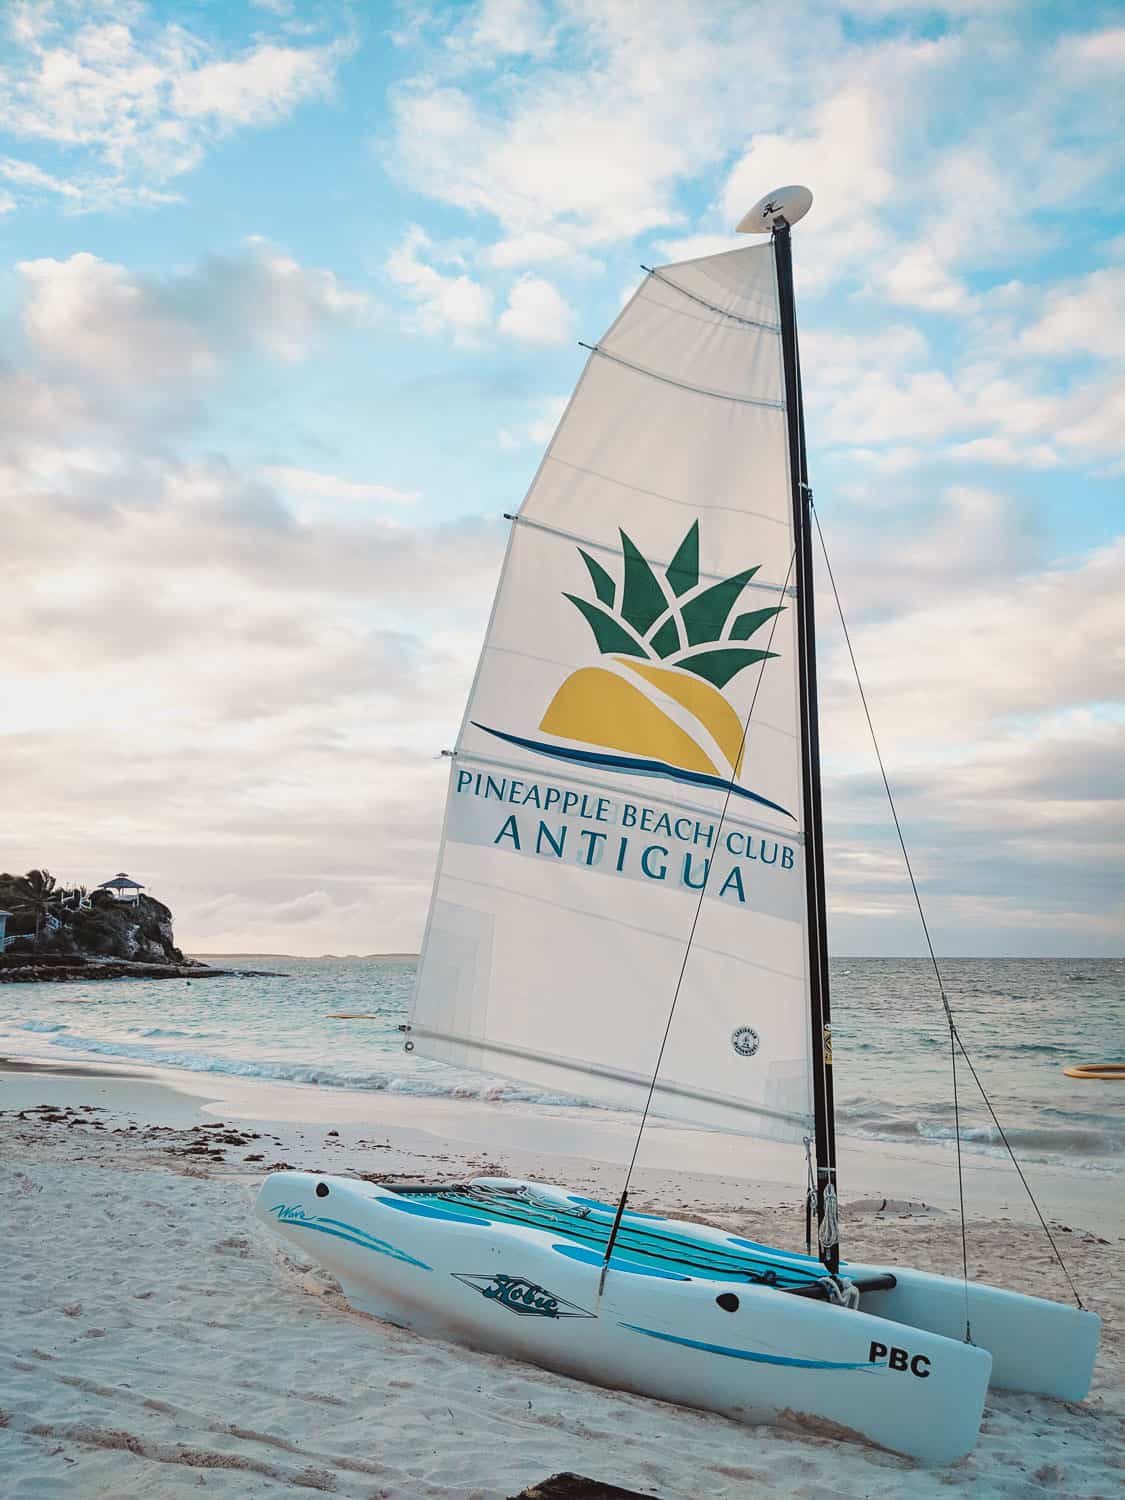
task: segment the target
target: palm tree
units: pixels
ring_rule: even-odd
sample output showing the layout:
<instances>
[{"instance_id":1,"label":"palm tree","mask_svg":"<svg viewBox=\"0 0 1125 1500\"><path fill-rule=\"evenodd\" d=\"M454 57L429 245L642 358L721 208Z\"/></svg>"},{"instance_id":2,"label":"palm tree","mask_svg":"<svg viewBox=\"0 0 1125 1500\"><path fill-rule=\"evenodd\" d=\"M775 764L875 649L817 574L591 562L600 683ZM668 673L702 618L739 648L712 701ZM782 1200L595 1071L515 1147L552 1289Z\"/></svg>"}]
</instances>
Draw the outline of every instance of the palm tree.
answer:
<instances>
[{"instance_id":1,"label":"palm tree","mask_svg":"<svg viewBox=\"0 0 1125 1500\"><path fill-rule=\"evenodd\" d=\"M56 889L56 878L45 870L33 869L17 881L17 888L21 902L16 909L20 914L33 914L35 919L35 946L40 947L43 926L47 915L58 902L60 894Z\"/></svg>"}]
</instances>

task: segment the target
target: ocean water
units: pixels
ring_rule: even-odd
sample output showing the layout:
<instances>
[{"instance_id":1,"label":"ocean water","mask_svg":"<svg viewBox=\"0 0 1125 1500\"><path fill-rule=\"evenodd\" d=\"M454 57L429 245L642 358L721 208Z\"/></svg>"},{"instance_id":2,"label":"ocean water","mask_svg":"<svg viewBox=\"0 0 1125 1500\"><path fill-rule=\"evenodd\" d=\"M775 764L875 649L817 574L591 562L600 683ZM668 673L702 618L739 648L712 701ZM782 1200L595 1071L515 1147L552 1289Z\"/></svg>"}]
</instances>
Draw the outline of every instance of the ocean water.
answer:
<instances>
[{"instance_id":1,"label":"ocean water","mask_svg":"<svg viewBox=\"0 0 1125 1500\"><path fill-rule=\"evenodd\" d=\"M503 1080L464 1073L404 1053L398 1025L407 1015L415 968L413 960L268 958L260 956L211 959L218 966L276 969L281 977L237 975L209 980L0 985L0 1055L123 1060L190 1070L363 1090L482 1099L548 1108L576 1101ZM1063 1162L1098 1171L1125 1171L1125 1084L1074 1081L1063 1076L1063 1066L1076 1061L1120 1060L1125 1054L1125 959L951 959L942 967L960 1031L1014 1148L1027 1161ZM834 1051L839 1131L898 1143L950 1141L954 1133L948 1035L928 962L918 959L840 959L832 967ZM969 1150L993 1154L1003 1149L983 1102L963 1065L959 1071L964 1135ZM331 1011L374 1012L373 1021L331 1020Z\"/></svg>"}]
</instances>

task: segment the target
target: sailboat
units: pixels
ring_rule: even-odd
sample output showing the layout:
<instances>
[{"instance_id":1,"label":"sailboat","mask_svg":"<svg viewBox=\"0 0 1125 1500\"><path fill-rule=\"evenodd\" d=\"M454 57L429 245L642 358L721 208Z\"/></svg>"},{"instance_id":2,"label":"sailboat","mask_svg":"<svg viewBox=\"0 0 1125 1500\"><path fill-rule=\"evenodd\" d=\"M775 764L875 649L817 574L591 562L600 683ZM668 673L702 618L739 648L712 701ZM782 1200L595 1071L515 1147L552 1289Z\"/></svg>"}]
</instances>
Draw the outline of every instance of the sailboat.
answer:
<instances>
[{"instance_id":1,"label":"sailboat","mask_svg":"<svg viewBox=\"0 0 1125 1500\"><path fill-rule=\"evenodd\" d=\"M808 1146L816 1235L801 1255L700 1225L591 1199L561 1186L501 1178L408 1186L281 1170L265 1180L256 1209L280 1237L333 1272L354 1307L419 1331L608 1385L754 1422L781 1418L869 1441L928 1462L951 1463L973 1447L989 1386L1079 1401L1089 1389L1100 1324L1091 1312L921 1270L840 1260L809 506L790 234L813 200L795 186L764 197L738 227L761 238L745 247L652 269L590 356L512 527L492 615L452 761L440 854L405 1047L431 1059L638 1112Z\"/></svg>"}]
</instances>

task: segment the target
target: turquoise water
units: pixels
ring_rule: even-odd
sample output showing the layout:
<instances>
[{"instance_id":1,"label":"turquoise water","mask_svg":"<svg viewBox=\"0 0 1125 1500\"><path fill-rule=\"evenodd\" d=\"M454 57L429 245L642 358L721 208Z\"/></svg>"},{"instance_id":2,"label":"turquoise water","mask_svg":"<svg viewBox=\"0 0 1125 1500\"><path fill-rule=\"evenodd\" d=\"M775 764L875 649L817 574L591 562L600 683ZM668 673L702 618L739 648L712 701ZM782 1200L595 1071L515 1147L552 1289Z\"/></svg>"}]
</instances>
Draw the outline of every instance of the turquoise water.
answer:
<instances>
[{"instance_id":1,"label":"turquoise water","mask_svg":"<svg viewBox=\"0 0 1125 1500\"><path fill-rule=\"evenodd\" d=\"M221 961L281 971L283 978L232 976L213 980L0 985L0 1054L55 1058L115 1058L190 1070L367 1090L534 1103L548 1107L575 1101L517 1084L456 1071L403 1053L398 1024L406 1018L414 975L414 961L258 958ZM958 959L942 966L960 1029L1014 1145L1025 1159L1125 1167L1125 1084L1077 1082L1063 1077L1064 1064L1125 1057L1125 960ZM902 1143L952 1138L949 1042L931 972L924 960L846 959L832 965L838 1121L841 1131ZM970 1078L961 1070L963 1118L970 1147L992 1153L1000 1143ZM371 1021L332 1021L330 1011L374 1011Z\"/></svg>"}]
</instances>

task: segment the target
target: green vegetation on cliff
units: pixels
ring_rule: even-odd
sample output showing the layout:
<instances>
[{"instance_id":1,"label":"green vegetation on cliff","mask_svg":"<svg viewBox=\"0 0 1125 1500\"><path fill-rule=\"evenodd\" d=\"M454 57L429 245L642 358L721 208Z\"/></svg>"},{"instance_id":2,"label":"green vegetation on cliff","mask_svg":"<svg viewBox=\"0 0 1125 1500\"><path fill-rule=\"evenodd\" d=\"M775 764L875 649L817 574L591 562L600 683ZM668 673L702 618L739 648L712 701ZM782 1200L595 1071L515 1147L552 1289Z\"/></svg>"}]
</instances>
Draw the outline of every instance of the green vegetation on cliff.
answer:
<instances>
[{"instance_id":1,"label":"green vegetation on cliff","mask_svg":"<svg viewBox=\"0 0 1125 1500\"><path fill-rule=\"evenodd\" d=\"M7 922L8 960L18 955L57 955L61 957L103 957L155 963L184 963L183 955L174 942L171 911L161 903L143 894L133 901L120 901L108 891L96 890L88 894L83 887L62 888L46 870L32 870L23 875L0 874L0 909L12 913Z\"/></svg>"}]
</instances>

